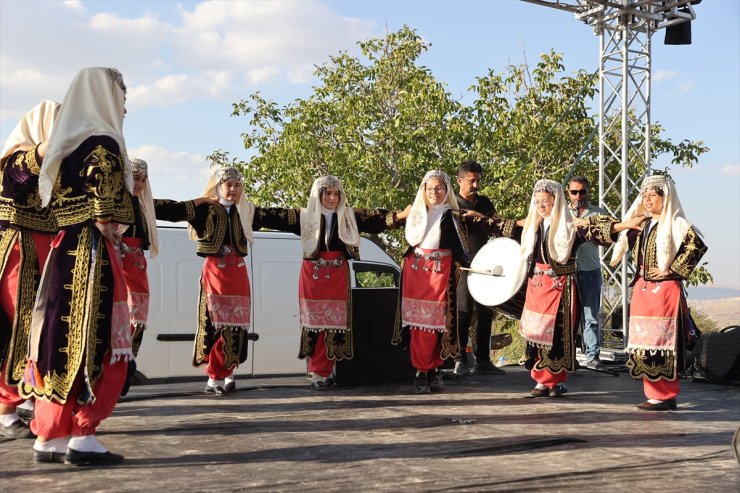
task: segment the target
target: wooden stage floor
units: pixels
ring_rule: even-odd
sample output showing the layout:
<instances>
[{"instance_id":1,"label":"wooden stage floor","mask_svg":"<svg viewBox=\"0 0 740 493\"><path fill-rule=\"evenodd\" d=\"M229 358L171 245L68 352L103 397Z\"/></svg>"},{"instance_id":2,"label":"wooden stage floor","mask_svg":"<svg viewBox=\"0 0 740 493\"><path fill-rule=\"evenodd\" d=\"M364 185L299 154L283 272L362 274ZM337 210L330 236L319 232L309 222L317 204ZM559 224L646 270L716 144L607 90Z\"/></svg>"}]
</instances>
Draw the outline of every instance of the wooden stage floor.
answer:
<instances>
[{"instance_id":1,"label":"wooden stage floor","mask_svg":"<svg viewBox=\"0 0 740 493\"><path fill-rule=\"evenodd\" d=\"M231 396L215 397L201 393L205 381L135 387L98 430L98 439L112 451L126 456L123 464L103 469L32 463L32 440L0 440L0 484L6 492L181 491L358 491L517 491L686 491L719 492L740 491L740 468L730 443L740 422L740 388L682 380L678 411L653 413L636 410L635 405L642 401L642 385L625 374L615 376L581 369L568 379L569 394L555 398L527 398L532 383L524 367L507 367L505 376L473 376L460 381L448 380L444 392L421 396L412 395L410 381L380 387L340 388L325 392L309 390L305 377L238 381L239 390Z\"/></svg>"}]
</instances>

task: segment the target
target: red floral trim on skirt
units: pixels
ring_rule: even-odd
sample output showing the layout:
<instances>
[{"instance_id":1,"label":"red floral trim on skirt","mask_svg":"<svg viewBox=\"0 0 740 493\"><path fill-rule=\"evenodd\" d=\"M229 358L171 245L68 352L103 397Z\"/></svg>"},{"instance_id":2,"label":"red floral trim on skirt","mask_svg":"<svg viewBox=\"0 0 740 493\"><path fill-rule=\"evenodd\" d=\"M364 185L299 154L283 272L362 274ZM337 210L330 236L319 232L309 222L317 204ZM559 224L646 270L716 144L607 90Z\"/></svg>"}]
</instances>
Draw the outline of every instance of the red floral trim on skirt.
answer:
<instances>
[{"instance_id":1,"label":"red floral trim on skirt","mask_svg":"<svg viewBox=\"0 0 740 493\"><path fill-rule=\"evenodd\" d=\"M628 350L675 351L677 346L678 319L681 296L681 282L676 280L657 282L639 279L633 289L629 320Z\"/></svg>"},{"instance_id":2,"label":"red floral trim on skirt","mask_svg":"<svg viewBox=\"0 0 740 493\"><path fill-rule=\"evenodd\" d=\"M348 327L349 278L348 263L341 252L333 251L319 252L317 260L303 260L299 280L299 296L300 324L302 329L314 331L324 330L347 331Z\"/></svg>"},{"instance_id":3,"label":"red floral trim on skirt","mask_svg":"<svg viewBox=\"0 0 740 493\"><path fill-rule=\"evenodd\" d=\"M229 328L240 328L247 331L251 325L251 294L247 270L243 257L236 255L233 251L223 256L207 256L204 264L201 280L203 289L206 294L206 302L211 322L216 329Z\"/></svg>"},{"instance_id":4,"label":"red floral trim on skirt","mask_svg":"<svg viewBox=\"0 0 740 493\"><path fill-rule=\"evenodd\" d=\"M105 248L107 249L114 281L113 292L113 302L111 318L111 364L117 361L125 360L130 361L134 359L132 348L130 321L130 315L127 300L127 289L121 259L120 248L105 239Z\"/></svg>"},{"instance_id":5,"label":"red floral trim on skirt","mask_svg":"<svg viewBox=\"0 0 740 493\"><path fill-rule=\"evenodd\" d=\"M131 324L146 324L148 319L150 292L147 273L147 262L142 249L143 241L141 238L124 237L121 242L127 247L122 247L122 259L123 271L128 291L128 301Z\"/></svg>"},{"instance_id":6,"label":"red floral trim on skirt","mask_svg":"<svg viewBox=\"0 0 740 493\"><path fill-rule=\"evenodd\" d=\"M448 284L452 266L452 257L449 250L425 249L415 249L427 256L439 252L443 255L437 259L418 257L412 252L404 258L401 309L402 325L421 330L438 331L445 331L447 324Z\"/></svg>"},{"instance_id":7,"label":"red floral trim on skirt","mask_svg":"<svg viewBox=\"0 0 740 493\"><path fill-rule=\"evenodd\" d=\"M535 274L528 279L524 308L520 322L520 333L528 342L541 347L552 347L558 310L563 292L563 287L565 283L565 276L552 276L545 274ZM550 265L537 263L536 267L541 271L550 271Z\"/></svg>"}]
</instances>

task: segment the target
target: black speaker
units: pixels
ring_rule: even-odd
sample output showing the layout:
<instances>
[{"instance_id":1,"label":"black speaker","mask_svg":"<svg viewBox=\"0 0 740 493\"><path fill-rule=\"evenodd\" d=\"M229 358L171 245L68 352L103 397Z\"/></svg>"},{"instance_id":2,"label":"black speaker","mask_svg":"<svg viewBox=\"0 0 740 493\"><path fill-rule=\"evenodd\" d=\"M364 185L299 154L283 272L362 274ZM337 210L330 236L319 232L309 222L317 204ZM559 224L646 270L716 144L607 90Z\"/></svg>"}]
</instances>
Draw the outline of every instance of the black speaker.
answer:
<instances>
[{"instance_id":1,"label":"black speaker","mask_svg":"<svg viewBox=\"0 0 740 493\"><path fill-rule=\"evenodd\" d=\"M720 381L740 380L740 326L730 326L717 333L704 333L699 339L693 351L694 360L693 371L693 376L706 379Z\"/></svg>"},{"instance_id":2,"label":"black speaker","mask_svg":"<svg viewBox=\"0 0 740 493\"><path fill-rule=\"evenodd\" d=\"M398 288L361 288L352 290L352 311L353 359L336 362L336 382L341 386L358 386L377 385L397 381L406 381L410 384L415 373L407 351L391 344L398 298Z\"/></svg>"},{"instance_id":3,"label":"black speaker","mask_svg":"<svg viewBox=\"0 0 740 493\"><path fill-rule=\"evenodd\" d=\"M664 44L669 45L689 45L692 43L691 28L691 21L687 21L669 26L665 29L665 37Z\"/></svg>"},{"instance_id":4,"label":"black speaker","mask_svg":"<svg viewBox=\"0 0 740 493\"><path fill-rule=\"evenodd\" d=\"M669 45L688 45L692 43L691 28L691 21L687 21L676 24L667 27L666 30L664 44ZM688 7L678 9L680 12L688 14L690 12ZM698 5L702 0L694 0L689 3L692 5Z\"/></svg>"}]
</instances>

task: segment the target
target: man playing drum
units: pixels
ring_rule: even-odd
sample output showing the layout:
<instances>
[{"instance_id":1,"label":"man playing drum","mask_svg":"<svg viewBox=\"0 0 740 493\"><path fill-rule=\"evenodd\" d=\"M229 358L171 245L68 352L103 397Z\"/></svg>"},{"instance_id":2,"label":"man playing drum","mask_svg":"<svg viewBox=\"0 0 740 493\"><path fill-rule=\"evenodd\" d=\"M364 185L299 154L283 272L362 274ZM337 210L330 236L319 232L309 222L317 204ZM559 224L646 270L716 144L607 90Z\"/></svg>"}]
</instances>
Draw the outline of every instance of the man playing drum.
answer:
<instances>
[{"instance_id":1,"label":"man playing drum","mask_svg":"<svg viewBox=\"0 0 740 493\"><path fill-rule=\"evenodd\" d=\"M474 339L475 364L472 373L500 375L506 372L491 363L490 358L490 345L491 327L493 319L493 310L475 301L468 290L467 271L462 271L457 288L457 301L458 331L461 347L460 355L456 358L454 373L458 375L468 375L466 347L474 309L476 314L477 321ZM479 194L482 176L482 168L480 164L474 161L464 161L459 166L457 179L459 186L459 191L456 197L460 209L477 211L488 217L495 217L495 209L489 198ZM472 259L489 239L485 233L472 229L468 233L468 251Z\"/></svg>"}]
</instances>

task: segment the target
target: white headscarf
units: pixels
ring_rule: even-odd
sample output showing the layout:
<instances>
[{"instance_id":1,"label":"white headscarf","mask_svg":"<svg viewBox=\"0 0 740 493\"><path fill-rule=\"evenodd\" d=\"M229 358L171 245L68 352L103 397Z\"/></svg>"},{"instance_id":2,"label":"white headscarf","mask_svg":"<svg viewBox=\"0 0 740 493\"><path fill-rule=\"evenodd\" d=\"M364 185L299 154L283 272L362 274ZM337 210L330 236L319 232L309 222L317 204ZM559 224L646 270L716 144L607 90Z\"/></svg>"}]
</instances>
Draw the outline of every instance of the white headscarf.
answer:
<instances>
[{"instance_id":1,"label":"white headscarf","mask_svg":"<svg viewBox=\"0 0 740 493\"><path fill-rule=\"evenodd\" d=\"M22 117L9 136L5 143L0 160L0 169L3 169L6 161L13 153L16 149L22 146L27 146L34 147L50 138L60 106L59 103L48 100L43 100Z\"/></svg>"},{"instance_id":2,"label":"white headscarf","mask_svg":"<svg viewBox=\"0 0 740 493\"><path fill-rule=\"evenodd\" d=\"M418 246L424 241L428 234L438 236L429 242L439 244L439 229L438 224L441 220L442 216L447 209L460 210L455 195L452 190L449 176L441 170L431 170L426 173L419 187L406 223L405 236L408 243L413 247ZM437 206L433 206L428 203L426 196L426 183L433 178L443 182L446 188L446 194L442 203Z\"/></svg>"},{"instance_id":3,"label":"white headscarf","mask_svg":"<svg viewBox=\"0 0 740 493\"><path fill-rule=\"evenodd\" d=\"M133 175L142 175L146 178L144 189L140 192L139 203L147 231L151 258L155 258L158 253L158 240L156 218L152 193L150 183L148 179L148 166L145 160L133 158L130 161Z\"/></svg>"},{"instance_id":4,"label":"white headscarf","mask_svg":"<svg viewBox=\"0 0 740 493\"><path fill-rule=\"evenodd\" d=\"M53 130L42 166L39 182L39 188L43 206L48 205L62 160L74 151L87 139L92 136L108 136L116 141L120 149L125 183L128 191L132 191L133 180L122 129L124 115L125 87L120 71L110 68L96 67L83 69L76 74L65 96Z\"/></svg>"},{"instance_id":5,"label":"white headscarf","mask_svg":"<svg viewBox=\"0 0 740 493\"><path fill-rule=\"evenodd\" d=\"M692 226L685 218L683 210L672 180L664 175L654 175L645 178L642 183L640 193L629 209L622 221L627 221L635 217L646 215L642 200L642 195L651 189L658 189L663 191L663 205L657 225L657 260L657 267L662 271L667 272L672 264L689 228ZM620 234L612 252L612 256L610 262L612 266L618 265L626 253L628 246L627 230L623 230ZM642 234L649 234L645 230ZM696 234L701 234L698 230Z\"/></svg>"},{"instance_id":6,"label":"white headscarf","mask_svg":"<svg viewBox=\"0 0 740 493\"><path fill-rule=\"evenodd\" d=\"M567 204L562 187L559 183L552 180L544 179L535 182L528 212L522 232L521 252L525 259L533 253L537 231L543 219L537 211L535 200L535 193L546 192L553 196L554 202L550 217L551 222L547 239L547 245L550 257L558 263L564 263L570 256L575 239L575 231L572 227L572 218L567 208Z\"/></svg>"},{"instance_id":7,"label":"white headscarf","mask_svg":"<svg viewBox=\"0 0 740 493\"><path fill-rule=\"evenodd\" d=\"M321 206L321 192L328 187L334 187L340 192L340 198L336 210L338 223L337 227L340 240L347 246L359 247L360 237L356 219L353 208L348 206L346 202L346 194L337 176L329 175L316 179L312 186L307 208L300 210L301 238L304 257L310 258L315 255L320 243L320 236L321 215L325 212L331 212ZM328 220L326 225L328 236L330 224Z\"/></svg>"},{"instance_id":8,"label":"white headscarf","mask_svg":"<svg viewBox=\"0 0 740 493\"><path fill-rule=\"evenodd\" d=\"M231 180L235 180L243 183L243 177L241 173L238 169L231 167L225 167L214 170L209 179L201 195L203 197L209 197L215 200L221 200L220 189L220 185L225 182ZM252 227L255 210L255 205L247 201L243 188L238 200L234 205L237 209L244 235L251 247L254 241L254 235ZM190 239L196 241L200 239L197 233L192 226L188 225L189 235Z\"/></svg>"}]
</instances>

